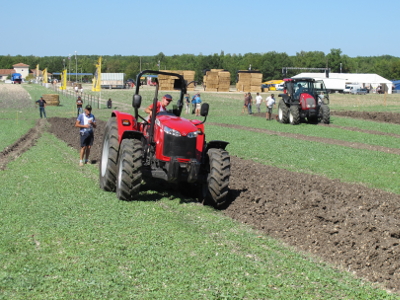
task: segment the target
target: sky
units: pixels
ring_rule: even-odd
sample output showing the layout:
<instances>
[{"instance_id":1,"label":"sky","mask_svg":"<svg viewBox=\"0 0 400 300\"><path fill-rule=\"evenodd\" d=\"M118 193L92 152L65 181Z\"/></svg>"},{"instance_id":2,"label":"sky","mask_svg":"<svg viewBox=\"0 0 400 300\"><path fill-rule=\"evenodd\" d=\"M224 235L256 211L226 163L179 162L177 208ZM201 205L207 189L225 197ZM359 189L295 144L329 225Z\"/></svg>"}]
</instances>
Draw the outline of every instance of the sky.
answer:
<instances>
[{"instance_id":1,"label":"sky","mask_svg":"<svg viewBox=\"0 0 400 300\"><path fill-rule=\"evenodd\" d=\"M302 51L321 51L327 54L334 48L351 57L390 55L400 57L400 41L397 36L399 22L400 0L387 0L383 2L372 0L327 0L323 1L311 0L302 1L296 0L273 1L267 0L213 0L192 1L174 0L164 1L154 0L148 1L126 0L73 0L67 1L19 0L17 5L11 1L1 0L2 26L0 33L0 55L68 56L70 54L85 55L123 55L152 56L161 52L168 56L181 54L210 55L216 53L235 54L277 52L292 55Z\"/></svg>"}]
</instances>

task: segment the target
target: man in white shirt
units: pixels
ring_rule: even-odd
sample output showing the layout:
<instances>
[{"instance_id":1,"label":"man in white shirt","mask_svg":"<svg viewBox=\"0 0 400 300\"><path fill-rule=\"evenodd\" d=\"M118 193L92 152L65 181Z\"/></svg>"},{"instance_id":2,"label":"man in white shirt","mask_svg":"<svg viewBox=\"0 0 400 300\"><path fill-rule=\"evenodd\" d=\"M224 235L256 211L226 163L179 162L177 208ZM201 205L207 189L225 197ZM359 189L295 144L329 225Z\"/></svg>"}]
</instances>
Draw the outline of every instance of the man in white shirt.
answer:
<instances>
[{"instance_id":1,"label":"man in white shirt","mask_svg":"<svg viewBox=\"0 0 400 300\"><path fill-rule=\"evenodd\" d=\"M261 112L260 108L262 101L262 96L258 93L255 95L257 95L255 99L256 99L256 104L258 114L259 113Z\"/></svg>"},{"instance_id":2,"label":"man in white shirt","mask_svg":"<svg viewBox=\"0 0 400 300\"><path fill-rule=\"evenodd\" d=\"M275 103L274 93L273 95L272 93L271 96L267 97L266 100L267 111L266 116L266 120L271 120L272 118L272 112L273 106Z\"/></svg>"}]
</instances>

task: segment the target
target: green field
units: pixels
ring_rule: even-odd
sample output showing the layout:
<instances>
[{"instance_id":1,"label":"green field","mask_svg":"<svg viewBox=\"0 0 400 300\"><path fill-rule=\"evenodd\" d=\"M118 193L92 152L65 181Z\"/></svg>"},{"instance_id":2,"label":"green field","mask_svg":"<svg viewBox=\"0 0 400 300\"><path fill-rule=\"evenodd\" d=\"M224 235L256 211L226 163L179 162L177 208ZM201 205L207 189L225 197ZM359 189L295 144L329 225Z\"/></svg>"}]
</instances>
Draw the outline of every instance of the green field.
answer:
<instances>
[{"instance_id":1,"label":"green field","mask_svg":"<svg viewBox=\"0 0 400 300\"><path fill-rule=\"evenodd\" d=\"M50 134L44 133L35 146L8 165L7 169L0 172L1 192L0 275L0 299L296 299L400 299L398 295L387 293L383 288L355 278L352 274L334 268L306 254L302 254L250 228L226 217L220 212L193 202L179 195L147 191L140 192L142 201L132 202L117 201L115 195L98 189L98 166L92 165L81 168L77 165L78 153ZM294 171L316 174L349 182L359 183L400 194L398 155L307 141L270 134L231 129L206 123L207 140L220 139L230 141L229 154ZM291 133L398 148L398 138L357 132L336 128L303 124L297 126L283 125L276 122L241 114L243 93L216 94L202 93L203 102L210 102L210 114L206 122L233 124L255 128L263 128L278 132ZM388 95L384 103L384 95L351 96L347 95L332 95L331 110L398 111L399 95ZM32 127L39 115L38 109L33 107L2 107L2 115L12 116L3 125L18 128L14 130L4 130L0 136L2 149ZM346 118L332 117L332 124L388 133L399 133L400 126ZM133 90L113 91L102 91L102 99L112 98L116 107L130 112ZM61 107L47 107L47 117L75 117L74 98L61 97ZM49 91L37 85L23 85L34 100ZM97 118L107 120L111 112L102 106L93 110ZM152 101L152 91L144 91L142 109Z\"/></svg>"}]
</instances>

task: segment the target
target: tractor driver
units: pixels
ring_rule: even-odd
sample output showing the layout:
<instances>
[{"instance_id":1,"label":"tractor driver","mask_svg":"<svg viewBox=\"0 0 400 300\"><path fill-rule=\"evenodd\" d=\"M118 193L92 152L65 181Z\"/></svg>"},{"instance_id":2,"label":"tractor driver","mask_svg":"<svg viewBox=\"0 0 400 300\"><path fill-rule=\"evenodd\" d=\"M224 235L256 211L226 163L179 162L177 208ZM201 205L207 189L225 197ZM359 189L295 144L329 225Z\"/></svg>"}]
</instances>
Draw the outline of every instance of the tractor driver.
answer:
<instances>
[{"instance_id":1,"label":"tractor driver","mask_svg":"<svg viewBox=\"0 0 400 300\"><path fill-rule=\"evenodd\" d=\"M302 93L303 89L302 85L299 83L298 82L297 87L295 94L295 98L299 98L301 93Z\"/></svg>"},{"instance_id":2,"label":"tractor driver","mask_svg":"<svg viewBox=\"0 0 400 300\"><path fill-rule=\"evenodd\" d=\"M172 102L172 96L168 94L167 94L162 97L162 100L157 102L156 110L156 114L163 111L166 111L166 107ZM146 113L150 115L146 118L148 122L151 118L152 114L153 104L150 104L145 110Z\"/></svg>"}]
</instances>

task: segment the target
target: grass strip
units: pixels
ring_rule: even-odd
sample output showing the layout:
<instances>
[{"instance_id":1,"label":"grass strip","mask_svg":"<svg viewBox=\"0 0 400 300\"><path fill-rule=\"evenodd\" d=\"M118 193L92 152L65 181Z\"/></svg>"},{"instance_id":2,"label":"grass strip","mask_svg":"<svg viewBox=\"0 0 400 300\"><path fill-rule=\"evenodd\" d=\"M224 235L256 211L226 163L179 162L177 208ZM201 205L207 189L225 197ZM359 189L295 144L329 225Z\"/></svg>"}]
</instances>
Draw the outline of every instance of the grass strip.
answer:
<instances>
[{"instance_id":1,"label":"grass strip","mask_svg":"<svg viewBox=\"0 0 400 300\"><path fill-rule=\"evenodd\" d=\"M339 272L310 258L299 254L269 238L258 234L246 226L237 223L210 208L186 201L178 195L167 197L154 191L142 191L141 198L148 201L123 202L117 200L114 194L101 191L98 187L96 166L78 167L77 162L78 153L51 135L45 133L38 141L37 145L9 164L8 169L0 173L0 182L2 182L0 231L0 299L7 299L185 299L336 299L340 298L357 299L396 299L396 295L391 295L369 284L353 278L350 274Z\"/></svg>"}]
</instances>

